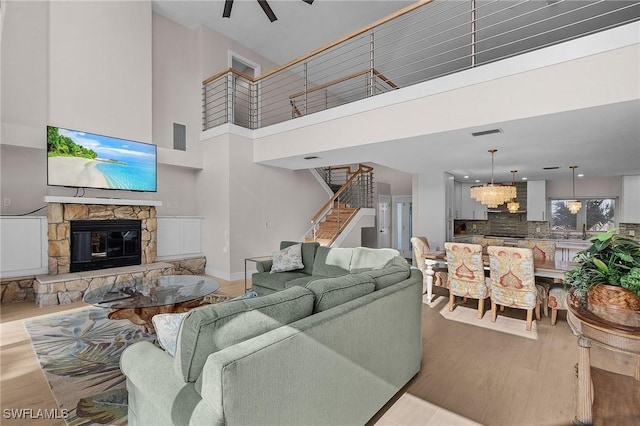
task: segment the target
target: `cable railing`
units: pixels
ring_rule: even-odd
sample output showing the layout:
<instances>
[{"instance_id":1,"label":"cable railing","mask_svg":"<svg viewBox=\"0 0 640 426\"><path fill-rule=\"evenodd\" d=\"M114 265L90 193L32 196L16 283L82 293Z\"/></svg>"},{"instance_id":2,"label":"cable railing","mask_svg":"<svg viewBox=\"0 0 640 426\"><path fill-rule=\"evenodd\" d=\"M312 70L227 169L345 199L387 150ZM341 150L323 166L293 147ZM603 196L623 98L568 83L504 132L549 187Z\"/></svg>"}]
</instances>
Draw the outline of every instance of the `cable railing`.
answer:
<instances>
[{"instance_id":1,"label":"cable railing","mask_svg":"<svg viewBox=\"0 0 640 426\"><path fill-rule=\"evenodd\" d=\"M260 128L310 114L514 56L640 20L640 1L593 0L589 1L557 0L484 0L456 1L422 0L255 79L229 68L203 82L203 130L225 123L232 123L251 129Z\"/></svg>"}]
</instances>

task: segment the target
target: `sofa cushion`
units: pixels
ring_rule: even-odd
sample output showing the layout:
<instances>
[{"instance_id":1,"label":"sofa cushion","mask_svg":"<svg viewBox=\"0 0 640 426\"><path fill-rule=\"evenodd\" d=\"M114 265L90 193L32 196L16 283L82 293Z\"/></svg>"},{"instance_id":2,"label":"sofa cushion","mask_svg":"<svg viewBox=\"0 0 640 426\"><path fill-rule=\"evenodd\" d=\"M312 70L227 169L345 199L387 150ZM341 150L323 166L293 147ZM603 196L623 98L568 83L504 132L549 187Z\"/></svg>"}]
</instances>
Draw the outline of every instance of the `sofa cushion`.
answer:
<instances>
[{"instance_id":1,"label":"sofa cushion","mask_svg":"<svg viewBox=\"0 0 640 426\"><path fill-rule=\"evenodd\" d=\"M307 274L312 274L314 263L314 261L317 249L320 245L318 242L303 242L301 248L302 258L302 262L304 266L301 271ZM290 246L299 243L290 241L281 241L280 246L280 250Z\"/></svg>"},{"instance_id":2,"label":"sofa cushion","mask_svg":"<svg viewBox=\"0 0 640 426\"><path fill-rule=\"evenodd\" d=\"M284 272L272 274L268 272L254 273L252 276L252 286L257 286L276 291L285 289L285 283L293 279L310 276L308 274L301 272L303 270L298 270L296 271Z\"/></svg>"},{"instance_id":3,"label":"sofa cushion","mask_svg":"<svg viewBox=\"0 0 640 426\"><path fill-rule=\"evenodd\" d=\"M336 277L348 274L354 249L350 248L332 248L321 246L317 248L313 269L313 275L328 277Z\"/></svg>"},{"instance_id":4,"label":"sofa cushion","mask_svg":"<svg viewBox=\"0 0 640 426\"><path fill-rule=\"evenodd\" d=\"M372 269L381 269L390 260L396 256L401 255L397 250L388 248L377 249L362 247L357 247L353 249L353 255L351 260L349 272L356 273Z\"/></svg>"},{"instance_id":5,"label":"sofa cushion","mask_svg":"<svg viewBox=\"0 0 640 426\"><path fill-rule=\"evenodd\" d=\"M286 289L295 286L300 286L305 287L311 282L323 278L323 277L316 276L310 275L308 276L302 277L291 280L284 283Z\"/></svg>"},{"instance_id":6,"label":"sofa cushion","mask_svg":"<svg viewBox=\"0 0 640 426\"><path fill-rule=\"evenodd\" d=\"M178 338L174 360L174 369L177 375L186 382L194 382L200 374L208 356L214 352L303 318L312 313L315 298L311 291L303 287L296 286L285 290L261 297L206 306L190 311L183 321Z\"/></svg>"},{"instance_id":7,"label":"sofa cushion","mask_svg":"<svg viewBox=\"0 0 640 426\"><path fill-rule=\"evenodd\" d=\"M275 252L273 254L272 266L270 272L271 274L281 272L299 270L304 268L301 251L302 246L300 242Z\"/></svg>"},{"instance_id":8,"label":"sofa cushion","mask_svg":"<svg viewBox=\"0 0 640 426\"><path fill-rule=\"evenodd\" d=\"M326 310L373 292L375 289L375 283L372 278L362 274L351 274L340 277L328 278L315 280L307 285L307 289L311 290L315 296L315 302L313 310L314 313Z\"/></svg>"},{"instance_id":9,"label":"sofa cushion","mask_svg":"<svg viewBox=\"0 0 640 426\"><path fill-rule=\"evenodd\" d=\"M370 269L372 270L362 272L362 274L366 275L374 279L375 283L375 290L377 291L402 281L409 278L411 272L410 267L406 259L400 256L395 256L384 265L383 268L377 269Z\"/></svg>"}]
</instances>

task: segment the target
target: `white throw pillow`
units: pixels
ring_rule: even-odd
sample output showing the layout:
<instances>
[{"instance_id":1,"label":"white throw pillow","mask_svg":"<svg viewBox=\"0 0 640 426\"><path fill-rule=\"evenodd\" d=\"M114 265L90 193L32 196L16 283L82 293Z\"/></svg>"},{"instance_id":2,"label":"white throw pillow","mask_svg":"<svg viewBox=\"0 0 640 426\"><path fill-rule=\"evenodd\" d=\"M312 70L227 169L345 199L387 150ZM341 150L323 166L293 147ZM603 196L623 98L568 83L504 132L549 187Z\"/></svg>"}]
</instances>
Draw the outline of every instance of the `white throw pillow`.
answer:
<instances>
[{"instance_id":1,"label":"white throw pillow","mask_svg":"<svg viewBox=\"0 0 640 426\"><path fill-rule=\"evenodd\" d=\"M178 332L183 321L188 312L178 313L158 314L152 317L153 325L156 331L156 337L158 342L163 349L172 356L175 356Z\"/></svg>"},{"instance_id":2,"label":"white throw pillow","mask_svg":"<svg viewBox=\"0 0 640 426\"><path fill-rule=\"evenodd\" d=\"M301 252L302 244L298 243L273 253L273 259L272 266L270 273L290 271L296 270L304 268L304 265L302 261L302 256Z\"/></svg>"}]
</instances>

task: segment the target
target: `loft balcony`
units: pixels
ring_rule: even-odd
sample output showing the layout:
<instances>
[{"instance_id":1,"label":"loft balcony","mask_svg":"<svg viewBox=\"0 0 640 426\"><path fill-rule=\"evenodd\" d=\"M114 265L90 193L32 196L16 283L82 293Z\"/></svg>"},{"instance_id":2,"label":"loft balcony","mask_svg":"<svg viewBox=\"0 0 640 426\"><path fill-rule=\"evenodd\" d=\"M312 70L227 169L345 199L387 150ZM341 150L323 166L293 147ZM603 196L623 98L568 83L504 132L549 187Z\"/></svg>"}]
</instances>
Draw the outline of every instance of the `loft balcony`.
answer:
<instances>
[{"instance_id":1,"label":"loft balcony","mask_svg":"<svg viewBox=\"0 0 640 426\"><path fill-rule=\"evenodd\" d=\"M317 50L256 78L252 78L234 69L227 69L203 81L203 131L228 123L255 130L331 108L408 87L426 81L484 65L640 20L640 1L570 1L566 0L530 1L453 1L423 0Z\"/></svg>"}]
</instances>

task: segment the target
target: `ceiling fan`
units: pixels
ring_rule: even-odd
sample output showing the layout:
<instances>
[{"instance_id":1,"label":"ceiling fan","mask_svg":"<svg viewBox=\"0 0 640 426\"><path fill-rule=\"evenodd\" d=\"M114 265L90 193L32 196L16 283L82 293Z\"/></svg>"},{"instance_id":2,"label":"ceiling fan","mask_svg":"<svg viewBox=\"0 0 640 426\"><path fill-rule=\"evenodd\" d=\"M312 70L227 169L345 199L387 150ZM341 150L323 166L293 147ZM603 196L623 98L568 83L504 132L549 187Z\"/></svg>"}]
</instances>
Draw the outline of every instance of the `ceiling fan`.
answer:
<instances>
[{"instance_id":1,"label":"ceiling fan","mask_svg":"<svg viewBox=\"0 0 640 426\"><path fill-rule=\"evenodd\" d=\"M264 12L272 23L273 22L278 19L277 18L266 0L257 0ZM223 13L223 17L229 18L230 16L234 0L225 0L225 3ZM302 0L306 3L310 5L312 4L314 0Z\"/></svg>"}]
</instances>

